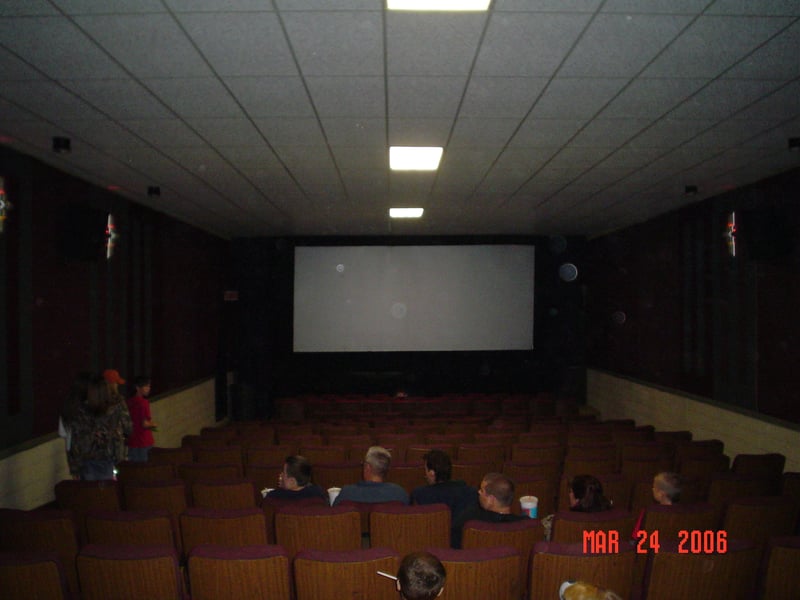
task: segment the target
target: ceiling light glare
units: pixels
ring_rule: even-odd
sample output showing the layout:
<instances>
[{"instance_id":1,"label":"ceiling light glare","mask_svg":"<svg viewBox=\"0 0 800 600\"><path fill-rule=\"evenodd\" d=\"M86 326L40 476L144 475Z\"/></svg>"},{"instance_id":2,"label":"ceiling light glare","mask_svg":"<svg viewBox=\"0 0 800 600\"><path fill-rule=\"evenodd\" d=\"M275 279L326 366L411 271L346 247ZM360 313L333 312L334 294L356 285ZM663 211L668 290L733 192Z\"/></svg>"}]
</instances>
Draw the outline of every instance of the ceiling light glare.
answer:
<instances>
[{"instance_id":1,"label":"ceiling light glare","mask_svg":"<svg viewBox=\"0 0 800 600\"><path fill-rule=\"evenodd\" d=\"M424 212L424 208L390 208L389 213L391 218L420 218Z\"/></svg>"},{"instance_id":2,"label":"ceiling light glare","mask_svg":"<svg viewBox=\"0 0 800 600\"><path fill-rule=\"evenodd\" d=\"M443 147L402 147L394 146L390 148L390 166L391 170L410 171L435 171L439 165L443 151Z\"/></svg>"},{"instance_id":3,"label":"ceiling light glare","mask_svg":"<svg viewBox=\"0 0 800 600\"><path fill-rule=\"evenodd\" d=\"M387 0L387 10L418 11L487 11L491 0Z\"/></svg>"}]
</instances>

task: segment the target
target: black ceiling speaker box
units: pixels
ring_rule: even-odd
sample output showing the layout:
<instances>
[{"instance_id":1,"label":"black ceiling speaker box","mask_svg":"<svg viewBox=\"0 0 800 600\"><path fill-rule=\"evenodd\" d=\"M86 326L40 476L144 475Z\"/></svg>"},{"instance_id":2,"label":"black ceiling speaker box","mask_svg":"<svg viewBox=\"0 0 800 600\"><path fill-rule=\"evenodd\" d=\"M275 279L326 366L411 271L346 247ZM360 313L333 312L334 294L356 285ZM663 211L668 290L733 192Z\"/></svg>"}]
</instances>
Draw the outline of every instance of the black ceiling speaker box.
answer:
<instances>
[{"instance_id":1,"label":"black ceiling speaker box","mask_svg":"<svg viewBox=\"0 0 800 600\"><path fill-rule=\"evenodd\" d=\"M758 260L769 260L787 256L793 252L797 233L789 212L775 208L737 211L737 240L741 242L746 249L746 256L751 259Z\"/></svg>"},{"instance_id":2,"label":"black ceiling speaker box","mask_svg":"<svg viewBox=\"0 0 800 600\"><path fill-rule=\"evenodd\" d=\"M105 257L106 251L106 229L108 217L108 212L81 205L68 205L60 208L58 214L56 239L60 253L65 258L71 260L94 261Z\"/></svg>"}]
</instances>

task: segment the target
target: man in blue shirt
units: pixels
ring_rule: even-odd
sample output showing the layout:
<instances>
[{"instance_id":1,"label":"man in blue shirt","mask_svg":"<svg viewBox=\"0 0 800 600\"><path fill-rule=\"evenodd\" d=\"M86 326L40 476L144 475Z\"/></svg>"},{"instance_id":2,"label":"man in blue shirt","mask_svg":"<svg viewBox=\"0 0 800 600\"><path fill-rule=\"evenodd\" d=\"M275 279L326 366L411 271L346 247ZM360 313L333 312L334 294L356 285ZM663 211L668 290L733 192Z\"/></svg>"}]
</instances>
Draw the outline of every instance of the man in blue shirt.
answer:
<instances>
[{"instance_id":1,"label":"man in blue shirt","mask_svg":"<svg viewBox=\"0 0 800 600\"><path fill-rule=\"evenodd\" d=\"M405 489L394 483L385 481L391 461L391 453L385 448L378 446L372 446L367 452L363 464L363 480L357 483L344 486L332 505L336 506L344 501L350 501L368 503L399 501L405 504L409 504L409 498Z\"/></svg>"}]
</instances>

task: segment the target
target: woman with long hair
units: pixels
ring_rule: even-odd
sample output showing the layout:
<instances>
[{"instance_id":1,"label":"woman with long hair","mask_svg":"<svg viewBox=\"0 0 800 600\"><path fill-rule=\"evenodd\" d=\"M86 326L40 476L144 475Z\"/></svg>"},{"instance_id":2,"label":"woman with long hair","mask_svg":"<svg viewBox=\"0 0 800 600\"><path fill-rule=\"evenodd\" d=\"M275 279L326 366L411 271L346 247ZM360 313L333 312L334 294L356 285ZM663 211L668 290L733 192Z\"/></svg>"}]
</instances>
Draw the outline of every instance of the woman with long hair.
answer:
<instances>
[{"instance_id":1,"label":"woman with long hair","mask_svg":"<svg viewBox=\"0 0 800 600\"><path fill-rule=\"evenodd\" d=\"M577 475L571 481L569 487L569 494L570 510L578 512L599 512L612 509L612 502L604 496L602 484L596 477L589 475Z\"/></svg>"},{"instance_id":2,"label":"woman with long hair","mask_svg":"<svg viewBox=\"0 0 800 600\"><path fill-rule=\"evenodd\" d=\"M78 477L79 473L72 470L73 463L70 459L70 454L72 447L72 431L73 425L80 413L86 401L88 392L88 387L91 380L91 375L87 372L81 372L76 377L72 384L69 392L59 411L58 432L60 437L64 438L66 452L71 474L74 478Z\"/></svg>"},{"instance_id":3,"label":"woman with long hair","mask_svg":"<svg viewBox=\"0 0 800 600\"><path fill-rule=\"evenodd\" d=\"M83 480L104 480L113 479L115 465L118 459L120 431L129 434L131 430L131 421L125 404L116 401L104 378L92 379L88 387L86 401L73 425L72 432L72 451L71 472L74 468Z\"/></svg>"}]
</instances>

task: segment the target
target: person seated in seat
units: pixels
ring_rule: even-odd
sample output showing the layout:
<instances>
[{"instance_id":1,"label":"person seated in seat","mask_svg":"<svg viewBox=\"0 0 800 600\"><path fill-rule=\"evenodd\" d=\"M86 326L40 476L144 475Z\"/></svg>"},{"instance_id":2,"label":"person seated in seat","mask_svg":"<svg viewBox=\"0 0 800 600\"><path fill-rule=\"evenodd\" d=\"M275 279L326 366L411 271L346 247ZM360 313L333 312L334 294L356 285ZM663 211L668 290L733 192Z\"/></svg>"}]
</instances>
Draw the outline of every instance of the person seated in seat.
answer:
<instances>
[{"instance_id":1,"label":"person seated in seat","mask_svg":"<svg viewBox=\"0 0 800 600\"><path fill-rule=\"evenodd\" d=\"M515 485L511 479L500 473L488 473L483 477L478 494L478 504L467 508L458 515L453 522L451 533L451 544L453 548L460 548L464 524L470 520L477 520L487 522L510 522L519 521L529 517L513 514L511 510L514 501Z\"/></svg>"},{"instance_id":2,"label":"person seated in seat","mask_svg":"<svg viewBox=\"0 0 800 600\"><path fill-rule=\"evenodd\" d=\"M285 499L298 499L316 497L321 497L327 501L328 495L326 491L311 482L312 467L307 458L299 455L293 455L286 458L281 472L278 477L278 487L266 494L266 498Z\"/></svg>"},{"instance_id":3,"label":"person seated in seat","mask_svg":"<svg viewBox=\"0 0 800 600\"><path fill-rule=\"evenodd\" d=\"M560 587L559 592L559 596L560 600L622 600L620 596L613 591L602 589L583 581L564 581Z\"/></svg>"},{"instance_id":4,"label":"person seated in seat","mask_svg":"<svg viewBox=\"0 0 800 600\"><path fill-rule=\"evenodd\" d=\"M412 503L419 505L442 503L450 508L453 519L468 507L475 504L477 500L477 493L475 489L469 486L463 481L451 479L452 463L448 454L441 450L431 450L423 456L425 463L425 477L428 485L419 487L413 490L411 496Z\"/></svg>"},{"instance_id":5,"label":"person seated in seat","mask_svg":"<svg viewBox=\"0 0 800 600\"><path fill-rule=\"evenodd\" d=\"M569 498L570 510L576 512L600 512L612 509L612 503L608 498L604 496L602 484L596 477L589 475L577 475L571 480L569 486Z\"/></svg>"},{"instance_id":6,"label":"person seated in seat","mask_svg":"<svg viewBox=\"0 0 800 600\"><path fill-rule=\"evenodd\" d=\"M437 557L427 552L415 552L405 556L402 560L397 575L397 587L401 600L432 600L441 595L446 579L446 572L444 567Z\"/></svg>"},{"instance_id":7,"label":"person seated in seat","mask_svg":"<svg viewBox=\"0 0 800 600\"><path fill-rule=\"evenodd\" d=\"M665 506L670 506L679 503L683 485L681 476L673 472L661 472L654 477L652 491L654 500L659 504ZM634 526L632 534L632 539L637 540L643 523L645 518L646 509L642 509Z\"/></svg>"},{"instance_id":8,"label":"person seated in seat","mask_svg":"<svg viewBox=\"0 0 800 600\"><path fill-rule=\"evenodd\" d=\"M682 489L682 480L679 474L672 472L661 472L654 477L653 484L653 496L655 501L661 505L670 505L677 504L680 500Z\"/></svg>"},{"instance_id":9,"label":"person seated in seat","mask_svg":"<svg viewBox=\"0 0 800 600\"><path fill-rule=\"evenodd\" d=\"M363 464L363 480L357 483L345 485L334 501L333 507L344 501L371 503L398 501L404 504L409 504L409 497L404 488L397 484L385 481L391 461L391 453L385 448L378 446L372 446L367 452Z\"/></svg>"}]
</instances>

